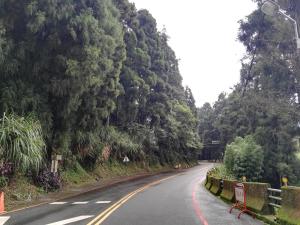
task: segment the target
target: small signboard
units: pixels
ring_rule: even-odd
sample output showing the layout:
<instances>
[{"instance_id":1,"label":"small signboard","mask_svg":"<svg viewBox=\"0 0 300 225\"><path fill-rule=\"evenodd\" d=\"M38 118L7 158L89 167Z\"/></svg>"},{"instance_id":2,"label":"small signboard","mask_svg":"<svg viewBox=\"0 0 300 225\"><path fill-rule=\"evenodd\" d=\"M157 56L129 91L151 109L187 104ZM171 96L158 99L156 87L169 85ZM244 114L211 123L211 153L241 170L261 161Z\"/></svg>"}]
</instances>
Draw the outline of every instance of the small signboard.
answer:
<instances>
[{"instance_id":1,"label":"small signboard","mask_svg":"<svg viewBox=\"0 0 300 225\"><path fill-rule=\"evenodd\" d=\"M53 173L57 173L58 171L58 165L59 161L62 161L62 155L58 155L54 154L52 156L51 168L51 172Z\"/></svg>"},{"instance_id":2,"label":"small signboard","mask_svg":"<svg viewBox=\"0 0 300 225\"><path fill-rule=\"evenodd\" d=\"M283 176L282 179L283 186L288 186L288 178L285 176Z\"/></svg>"},{"instance_id":3,"label":"small signboard","mask_svg":"<svg viewBox=\"0 0 300 225\"><path fill-rule=\"evenodd\" d=\"M216 140L213 140L212 143L212 145L216 145L220 144L220 141Z\"/></svg>"},{"instance_id":4,"label":"small signboard","mask_svg":"<svg viewBox=\"0 0 300 225\"><path fill-rule=\"evenodd\" d=\"M123 160L124 163L126 163L130 162L129 158L126 156L125 156Z\"/></svg>"},{"instance_id":5,"label":"small signboard","mask_svg":"<svg viewBox=\"0 0 300 225\"><path fill-rule=\"evenodd\" d=\"M231 213L234 208L241 210L241 211L238 215L238 219L240 219L240 217L243 213L247 213L252 214L254 218L255 218L254 214L250 211L247 208L246 198L246 194L245 185L242 183L236 183L234 187L234 191L235 195L236 203L232 205L231 209L230 209L229 213Z\"/></svg>"},{"instance_id":6,"label":"small signboard","mask_svg":"<svg viewBox=\"0 0 300 225\"><path fill-rule=\"evenodd\" d=\"M61 161L62 161L62 155L56 155L56 160Z\"/></svg>"},{"instance_id":7,"label":"small signboard","mask_svg":"<svg viewBox=\"0 0 300 225\"><path fill-rule=\"evenodd\" d=\"M235 190L235 195L236 201L240 202L241 203L245 203L245 196L244 185L241 183L237 183L234 190Z\"/></svg>"}]
</instances>

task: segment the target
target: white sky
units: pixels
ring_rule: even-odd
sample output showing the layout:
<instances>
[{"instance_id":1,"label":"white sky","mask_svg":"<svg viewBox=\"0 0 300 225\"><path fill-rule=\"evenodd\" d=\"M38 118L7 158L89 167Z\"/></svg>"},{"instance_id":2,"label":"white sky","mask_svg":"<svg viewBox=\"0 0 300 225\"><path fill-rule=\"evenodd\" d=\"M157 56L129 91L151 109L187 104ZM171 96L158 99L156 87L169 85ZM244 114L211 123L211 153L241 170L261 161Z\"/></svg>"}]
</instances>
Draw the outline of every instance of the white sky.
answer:
<instances>
[{"instance_id":1,"label":"white sky","mask_svg":"<svg viewBox=\"0 0 300 225\"><path fill-rule=\"evenodd\" d=\"M160 31L164 25L170 38L169 43L180 60L180 69L184 85L188 85L192 90L198 107L207 102L213 103L221 92L229 92L231 88L239 81L239 74L241 65L240 60L243 56L245 52L244 47L237 40L238 29L239 27L238 21L251 13L257 6L250 0L184 0L129 0L135 3L137 9L148 9L157 22Z\"/></svg>"}]
</instances>

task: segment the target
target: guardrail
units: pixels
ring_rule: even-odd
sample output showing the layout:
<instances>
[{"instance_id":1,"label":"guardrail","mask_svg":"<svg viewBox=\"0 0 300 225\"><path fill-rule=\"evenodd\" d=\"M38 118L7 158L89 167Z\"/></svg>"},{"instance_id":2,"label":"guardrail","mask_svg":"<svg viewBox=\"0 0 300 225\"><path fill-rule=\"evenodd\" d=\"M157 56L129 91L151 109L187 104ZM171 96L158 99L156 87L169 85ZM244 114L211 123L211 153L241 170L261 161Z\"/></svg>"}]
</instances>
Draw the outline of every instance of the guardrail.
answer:
<instances>
[{"instance_id":1,"label":"guardrail","mask_svg":"<svg viewBox=\"0 0 300 225\"><path fill-rule=\"evenodd\" d=\"M281 203L282 199L281 194L282 190L278 189L268 188L269 196L268 196L270 200L270 201L269 205L276 208L281 208Z\"/></svg>"}]
</instances>

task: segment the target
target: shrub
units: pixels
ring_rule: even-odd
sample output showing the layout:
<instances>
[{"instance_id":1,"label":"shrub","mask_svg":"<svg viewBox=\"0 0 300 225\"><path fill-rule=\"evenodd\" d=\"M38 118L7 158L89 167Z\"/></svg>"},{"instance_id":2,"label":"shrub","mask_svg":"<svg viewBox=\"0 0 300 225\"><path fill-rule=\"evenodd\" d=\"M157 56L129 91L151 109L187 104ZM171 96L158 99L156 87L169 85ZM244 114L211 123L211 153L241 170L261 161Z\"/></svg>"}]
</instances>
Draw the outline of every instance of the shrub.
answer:
<instances>
[{"instance_id":1,"label":"shrub","mask_svg":"<svg viewBox=\"0 0 300 225\"><path fill-rule=\"evenodd\" d=\"M24 118L13 115L8 116L4 114L0 121L0 158L4 161L13 163L15 168L24 171L29 170L29 169L38 171L43 159L45 147L45 143L43 139L41 126L39 122L32 117L28 117Z\"/></svg>"},{"instance_id":2,"label":"shrub","mask_svg":"<svg viewBox=\"0 0 300 225\"><path fill-rule=\"evenodd\" d=\"M9 176L13 174L13 164L11 163L3 163L0 167L0 175L5 176Z\"/></svg>"},{"instance_id":3,"label":"shrub","mask_svg":"<svg viewBox=\"0 0 300 225\"><path fill-rule=\"evenodd\" d=\"M63 171L61 175L62 175L63 181L67 183L80 184L91 180L92 178L80 164L76 160L73 165L67 169Z\"/></svg>"},{"instance_id":4,"label":"shrub","mask_svg":"<svg viewBox=\"0 0 300 225\"><path fill-rule=\"evenodd\" d=\"M45 169L39 172L37 176L34 176L34 180L36 185L41 187L46 191L53 191L61 188L62 186L62 181L60 175L57 173L52 173L49 168L45 168Z\"/></svg>"},{"instance_id":5,"label":"shrub","mask_svg":"<svg viewBox=\"0 0 300 225\"><path fill-rule=\"evenodd\" d=\"M235 180L236 178L224 165L220 165L214 168L209 171L209 175L210 175L216 178L226 179L231 180Z\"/></svg>"},{"instance_id":6,"label":"shrub","mask_svg":"<svg viewBox=\"0 0 300 225\"><path fill-rule=\"evenodd\" d=\"M85 132L77 131L75 134L74 139L72 143L73 153L73 155L76 155L76 160L78 160L81 164L85 166L85 168L94 169L95 166L97 161L101 156L104 145L101 141L98 134L97 133L89 132ZM72 167L75 165L69 164L68 163L68 167ZM73 157L71 156L64 156L67 158Z\"/></svg>"},{"instance_id":7,"label":"shrub","mask_svg":"<svg viewBox=\"0 0 300 225\"><path fill-rule=\"evenodd\" d=\"M253 137L250 135L244 138L238 137L230 144L226 146L225 156L224 160L226 168L231 172L238 178L240 178L245 175L247 179L251 181L256 181L261 178L262 169L263 165L263 157L264 159L263 152L261 146L257 145Z\"/></svg>"},{"instance_id":8,"label":"shrub","mask_svg":"<svg viewBox=\"0 0 300 225\"><path fill-rule=\"evenodd\" d=\"M235 163L235 157L236 155L239 151L241 144L242 146L243 139L241 137L237 137L233 143L227 145L226 148L224 158L224 162L225 166L228 171L233 172L233 168Z\"/></svg>"},{"instance_id":9,"label":"shrub","mask_svg":"<svg viewBox=\"0 0 300 225\"><path fill-rule=\"evenodd\" d=\"M100 134L100 138L104 144L105 143L106 143L111 146L111 147L116 158L121 158L125 156L126 155L130 156L131 159L135 157L136 158L142 158L144 157L144 153L142 148L142 144L137 140L135 136L130 136L128 133L119 131L113 127L109 127L107 128L102 130Z\"/></svg>"},{"instance_id":10,"label":"shrub","mask_svg":"<svg viewBox=\"0 0 300 225\"><path fill-rule=\"evenodd\" d=\"M6 177L2 176L0 176L0 190L1 190L6 187L8 183L8 179Z\"/></svg>"}]
</instances>

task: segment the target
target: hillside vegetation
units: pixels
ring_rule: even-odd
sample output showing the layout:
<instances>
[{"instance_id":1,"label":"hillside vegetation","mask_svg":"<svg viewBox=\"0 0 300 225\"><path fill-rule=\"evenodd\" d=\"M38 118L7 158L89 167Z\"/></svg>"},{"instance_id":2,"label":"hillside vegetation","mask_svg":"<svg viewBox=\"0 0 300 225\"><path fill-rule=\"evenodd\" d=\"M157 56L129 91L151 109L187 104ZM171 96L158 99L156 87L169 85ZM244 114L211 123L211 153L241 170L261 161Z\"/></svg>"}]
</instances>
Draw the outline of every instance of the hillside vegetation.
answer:
<instances>
[{"instance_id":1,"label":"hillside vegetation","mask_svg":"<svg viewBox=\"0 0 300 225\"><path fill-rule=\"evenodd\" d=\"M240 179L243 172L251 180L258 180L271 183L275 186L280 186L281 176L288 176L290 185L300 185L300 163L297 157L299 149L295 143L299 143L300 125L299 121L300 115L300 88L299 84L300 78L300 58L297 50L292 23L280 15L272 17L264 15L260 8L263 1L255 1L258 5L257 9L244 19L240 21L239 40L246 47L247 53L242 61L240 81L230 94L221 93L213 106L208 103L204 104L199 110L200 119L199 134L204 145L208 145L213 140L219 140L220 145L214 148L217 156L232 154L233 148L236 154L232 165L226 167L234 171ZM295 0L278 0L279 5L300 23L300 2ZM250 137L251 141L247 144L252 149L244 150L248 148L245 144ZM246 167L253 170L245 172ZM225 147L229 151L224 154ZM229 145L234 141L234 145Z\"/></svg>"},{"instance_id":2,"label":"hillside vegetation","mask_svg":"<svg viewBox=\"0 0 300 225\"><path fill-rule=\"evenodd\" d=\"M63 159L60 171L75 170L79 166L87 170L92 170L106 161L122 161L126 155L132 162L142 162L148 165L175 165L180 162L188 162L196 159L201 145L197 130L197 112L191 89L182 87L182 78L179 72L177 58L168 44L168 37L165 31L158 31L156 21L147 10L137 11L134 5L125 0L72 0L68 1L36 0L17 1L1 0L0 7L0 113L3 117L1 121L0 149L2 165L3 184L7 182L7 178L19 173L31 176L36 183L44 187L60 187L61 177L50 173L51 155L62 155Z\"/></svg>"}]
</instances>

